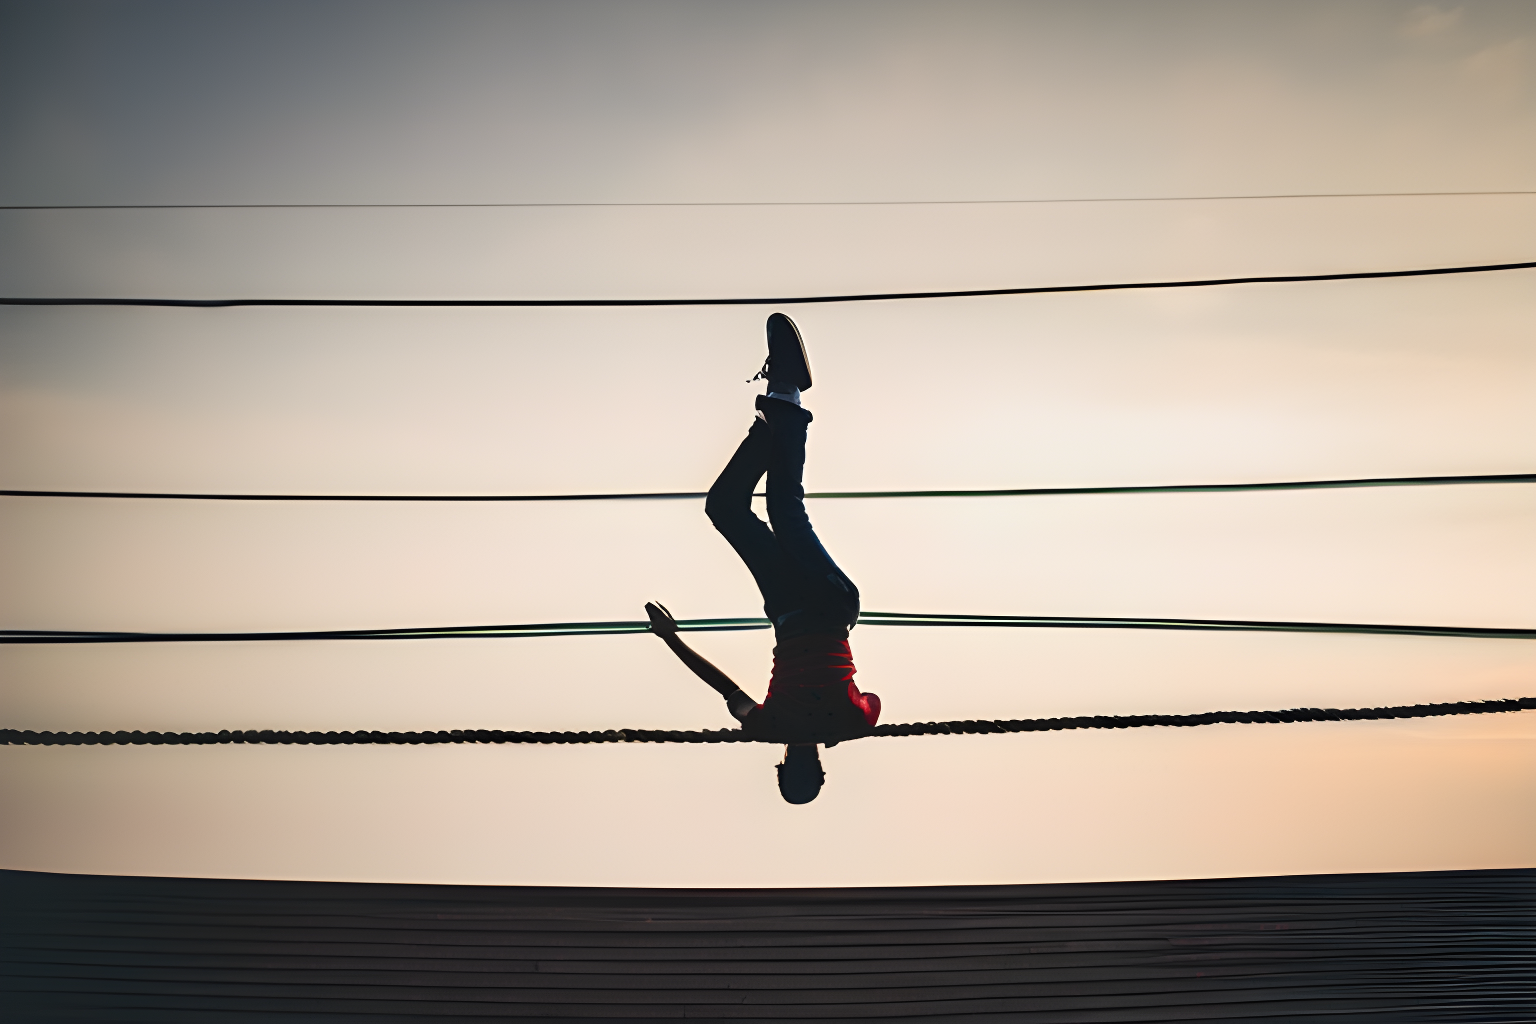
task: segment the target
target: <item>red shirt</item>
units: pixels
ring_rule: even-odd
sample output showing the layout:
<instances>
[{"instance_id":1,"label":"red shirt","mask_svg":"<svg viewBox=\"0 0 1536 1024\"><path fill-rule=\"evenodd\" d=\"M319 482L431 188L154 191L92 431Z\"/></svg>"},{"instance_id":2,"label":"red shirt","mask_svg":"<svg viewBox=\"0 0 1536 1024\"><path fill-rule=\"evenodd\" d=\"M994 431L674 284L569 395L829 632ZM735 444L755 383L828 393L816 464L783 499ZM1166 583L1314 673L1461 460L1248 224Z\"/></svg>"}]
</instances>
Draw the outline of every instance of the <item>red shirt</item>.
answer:
<instances>
[{"instance_id":1,"label":"red shirt","mask_svg":"<svg viewBox=\"0 0 1536 1024\"><path fill-rule=\"evenodd\" d=\"M839 634L809 634L781 642L774 650L773 671L766 700L747 716L743 728L768 738L788 743L834 742L867 734L876 723L880 712L880 699L873 693L861 693L852 680L856 671L846 637Z\"/></svg>"}]
</instances>

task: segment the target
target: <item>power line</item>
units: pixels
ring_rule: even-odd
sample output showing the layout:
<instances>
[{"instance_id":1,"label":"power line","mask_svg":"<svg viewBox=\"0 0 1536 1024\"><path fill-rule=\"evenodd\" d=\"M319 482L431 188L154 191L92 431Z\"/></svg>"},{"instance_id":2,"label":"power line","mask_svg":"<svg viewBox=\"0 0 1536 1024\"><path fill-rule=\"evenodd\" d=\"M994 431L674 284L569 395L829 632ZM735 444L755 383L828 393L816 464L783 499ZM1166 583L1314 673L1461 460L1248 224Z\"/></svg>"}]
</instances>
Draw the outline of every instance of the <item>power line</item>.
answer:
<instances>
[{"instance_id":1,"label":"power line","mask_svg":"<svg viewBox=\"0 0 1536 1024\"><path fill-rule=\"evenodd\" d=\"M1011 616L861 612L859 622L864 625L1035 628L1136 629L1229 632L1280 632L1420 636L1496 639L1536 639L1536 629L1491 627L1434 626L1296 621L1097 617Z\"/></svg>"},{"instance_id":2,"label":"power line","mask_svg":"<svg viewBox=\"0 0 1536 1024\"><path fill-rule=\"evenodd\" d=\"M991 297L1043 294L1207 287L1250 284L1270 284L1404 278L1482 273L1536 268L1535 261L1527 262L1431 268L1409 270L1235 277L1231 278L982 289L771 297L570 299L367 299L255 298L196 299L111 297L0 297L0 305L23 306L111 306L193 308L266 307L473 308L534 307L621 307L791 305L927 299Z\"/></svg>"},{"instance_id":3,"label":"power line","mask_svg":"<svg viewBox=\"0 0 1536 1024\"><path fill-rule=\"evenodd\" d=\"M697 208L808 207L1019 205L1202 202L1336 198L1383 198L1536 195L1536 190L1485 190L1475 191L1380 192L1121 197L948 200L725 201L717 202L533 202L511 203L257 203L235 204L72 204L0 205L0 211L148 210L397 209L622 208Z\"/></svg>"},{"instance_id":4,"label":"power line","mask_svg":"<svg viewBox=\"0 0 1536 1024\"><path fill-rule=\"evenodd\" d=\"M183 642L243 642L344 640L471 639L497 639L557 636L586 636L617 635L650 632L650 623L644 619L603 621L455 627L423 627L395 629L197 633L88 631L0 630L0 644ZM679 630L691 632L760 630L772 628L768 620L753 618L679 620Z\"/></svg>"},{"instance_id":5,"label":"power line","mask_svg":"<svg viewBox=\"0 0 1536 1024\"><path fill-rule=\"evenodd\" d=\"M807 492L806 499L831 499L1036 496L1159 493L1209 493L1389 487L1536 483L1536 473L1361 478L1222 484L1150 485L957 490L863 491ZM508 495L432 495L223 493L29 490L0 489L0 497L29 497L238 501L393 502L527 502L645 500L703 500L708 492L656 492Z\"/></svg>"},{"instance_id":6,"label":"power line","mask_svg":"<svg viewBox=\"0 0 1536 1024\"><path fill-rule=\"evenodd\" d=\"M357 730L351 731L225 730L217 732L60 732L0 729L0 745L214 745L219 744L314 745L490 743L505 744L698 743L784 742L734 729L710 730L623 730L546 732L469 729L413 732ZM1279 711L1212 712L1183 715L1090 716L1013 720L975 720L894 724L874 727L869 737L1015 733L1091 729L1119 729L1157 726L1188 727L1223 724L1286 724L1308 722L1370 721L1513 712L1536 709L1536 698L1523 698L1351 709L1304 708Z\"/></svg>"},{"instance_id":7,"label":"power line","mask_svg":"<svg viewBox=\"0 0 1536 1024\"><path fill-rule=\"evenodd\" d=\"M1273 632L1355 634L1496 639L1536 639L1536 629L1517 628L1287 621L1063 616L1022 616L864 612L860 613L859 624L869 626L942 627L1133 629L1230 632ZM247 642L364 640L501 639L559 636L593 636L647 633L651 627L647 620L612 620L606 621L473 626L307 631L221 632L168 632L0 630L0 644L152 643L171 642ZM764 618L679 619L678 628L685 632L768 630L772 625Z\"/></svg>"}]
</instances>

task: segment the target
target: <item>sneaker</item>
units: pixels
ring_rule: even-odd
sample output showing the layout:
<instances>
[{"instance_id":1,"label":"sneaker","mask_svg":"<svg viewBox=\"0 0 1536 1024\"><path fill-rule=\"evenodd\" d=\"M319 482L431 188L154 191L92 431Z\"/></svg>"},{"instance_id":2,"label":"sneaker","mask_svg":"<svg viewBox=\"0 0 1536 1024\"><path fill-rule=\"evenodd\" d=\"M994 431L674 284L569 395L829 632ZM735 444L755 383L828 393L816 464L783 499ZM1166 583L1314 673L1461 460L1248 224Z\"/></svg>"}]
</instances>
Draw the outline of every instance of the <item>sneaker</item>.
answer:
<instances>
[{"instance_id":1,"label":"sneaker","mask_svg":"<svg viewBox=\"0 0 1536 1024\"><path fill-rule=\"evenodd\" d=\"M802 391L811 389L812 380L808 359L798 328L789 317L781 313L774 313L768 318L766 327L769 355L762 368L754 379L767 379L770 386L769 390L787 392L792 388Z\"/></svg>"}]
</instances>

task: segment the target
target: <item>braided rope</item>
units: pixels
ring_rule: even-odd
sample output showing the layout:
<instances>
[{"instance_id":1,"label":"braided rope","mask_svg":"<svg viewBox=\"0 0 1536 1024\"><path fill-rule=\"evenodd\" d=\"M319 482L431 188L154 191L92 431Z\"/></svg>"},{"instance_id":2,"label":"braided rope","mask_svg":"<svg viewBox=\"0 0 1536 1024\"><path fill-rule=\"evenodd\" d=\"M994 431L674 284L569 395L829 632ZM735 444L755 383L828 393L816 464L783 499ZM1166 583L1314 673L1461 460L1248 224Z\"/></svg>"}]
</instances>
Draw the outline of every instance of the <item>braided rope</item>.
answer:
<instances>
[{"instance_id":1,"label":"braided rope","mask_svg":"<svg viewBox=\"0 0 1536 1024\"><path fill-rule=\"evenodd\" d=\"M1536 640L1536 628L1488 627L1285 621L1092 617L890 613L863 610L858 623L866 626L1064 628L1357 634ZM0 644L44 644L186 642L261 642L282 641L470 639L613 635L651 632L651 624L645 620L374 629L222 633L29 630L0 630ZM680 632L767 630L772 624L761 618L678 619L677 625Z\"/></svg>"},{"instance_id":2,"label":"braided rope","mask_svg":"<svg viewBox=\"0 0 1536 1024\"><path fill-rule=\"evenodd\" d=\"M312 745L485 743L498 744L701 743L782 742L730 729L693 731L633 729L571 732L546 732L485 730L308 732L277 730L225 730L217 732L64 732L0 729L0 745L150 745L283 744ZM1090 716L1038 719L908 723L877 726L870 735L874 737L1009 733L1158 726L1187 727L1220 724L1270 724L1310 722L1389 720L1536 710L1536 696L1510 699L1351 709L1306 708L1275 711L1236 711L1173 715Z\"/></svg>"}]
</instances>

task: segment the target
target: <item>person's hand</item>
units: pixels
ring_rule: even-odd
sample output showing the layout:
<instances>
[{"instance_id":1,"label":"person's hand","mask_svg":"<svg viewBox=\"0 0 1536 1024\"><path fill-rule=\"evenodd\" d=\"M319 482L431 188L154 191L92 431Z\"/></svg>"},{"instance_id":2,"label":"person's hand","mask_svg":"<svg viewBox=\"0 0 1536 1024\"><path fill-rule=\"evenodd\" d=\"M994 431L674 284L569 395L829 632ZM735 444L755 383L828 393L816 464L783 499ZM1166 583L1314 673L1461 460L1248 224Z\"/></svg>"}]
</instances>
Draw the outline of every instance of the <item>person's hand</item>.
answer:
<instances>
[{"instance_id":1,"label":"person's hand","mask_svg":"<svg viewBox=\"0 0 1536 1024\"><path fill-rule=\"evenodd\" d=\"M663 606L654 602L648 602L644 607L650 621L652 631L662 636L675 635L678 631L678 626L671 613Z\"/></svg>"}]
</instances>

